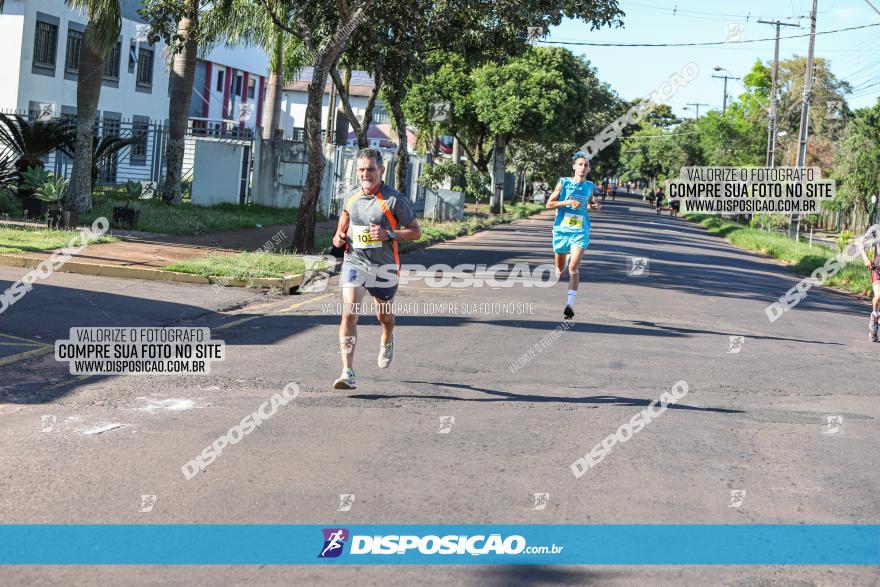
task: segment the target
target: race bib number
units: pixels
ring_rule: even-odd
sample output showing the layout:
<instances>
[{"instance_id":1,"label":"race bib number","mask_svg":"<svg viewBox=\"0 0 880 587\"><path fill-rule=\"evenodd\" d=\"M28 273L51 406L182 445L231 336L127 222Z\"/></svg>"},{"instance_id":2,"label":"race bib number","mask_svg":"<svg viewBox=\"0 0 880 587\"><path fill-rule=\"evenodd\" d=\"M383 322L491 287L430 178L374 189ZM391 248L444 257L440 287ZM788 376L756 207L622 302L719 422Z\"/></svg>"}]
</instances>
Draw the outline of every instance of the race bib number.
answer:
<instances>
[{"instance_id":1,"label":"race bib number","mask_svg":"<svg viewBox=\"0 0 880 587\"><path fill-rule=\"evenodd\" d=\"M370 233L370 227L362 225L351 225L352 235L352 242L355 249L370 249L382 247L382 241L372 239Z\"/></svg>"},{"instance_id":2,"label":"race bib number","mask_svg":"<svg viewBox=\"0 0 880 587\"><path fill-rule=\"evenodd\" d=\"M572 228L583 228L583 217L579 215L570 213L566 213L563 218L561 225L565 227Z\"/></svg>"}]
</instances>

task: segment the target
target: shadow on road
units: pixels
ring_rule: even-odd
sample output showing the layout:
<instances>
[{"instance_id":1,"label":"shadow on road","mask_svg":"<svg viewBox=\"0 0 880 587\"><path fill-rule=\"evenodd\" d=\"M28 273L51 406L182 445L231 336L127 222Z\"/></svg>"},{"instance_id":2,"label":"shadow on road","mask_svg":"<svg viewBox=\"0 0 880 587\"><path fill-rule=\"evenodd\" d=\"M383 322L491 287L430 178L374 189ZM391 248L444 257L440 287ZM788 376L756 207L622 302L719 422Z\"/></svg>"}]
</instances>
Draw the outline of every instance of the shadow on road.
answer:
<instances>
[{"instance_id":1,"label":"shadow on road","mask_svg":"<svg viewBox=\"0 0 880 587\"><path fill-rule=\"evenodd\" d=\"M654 289L672 290L700 296L747 299L770 303L799 281L798 277L771 262L726 246L720 239L682 221L656 216L643 204L622 201L608 202L594 220L593 242L580 271L585 287L593 283L624 284L644 289L644 296L651 296ZM177 302L149 299L142 282L133 281L122 289L132 295L40 284L0 315L0 332L29 339L33 345L54 345L54 340L67 338L70 327L97 326L207 326L228 345L275 345L320 326L338 326L339 313L262 314L258 312L229 313L235 306L214 310L205 308L219 305L215 287L194 286ZM535 220L500 226L473 239L452 244L443 244L406 255L408 263L485 264L527 262L533 266L553 262L550 247L551 215L546 214ZM0 351L4 375L0 389L0 402L41 403L61 397L82 384L79 379L67 375L68 364L54 361L51 353L35 358L2 362L18 350L7 344ZM548 332L559 326L559 321L532 316L508 318L429 315L401 315L397 322L402 326L459 327L474 325L517 329L521 331ZM660 337L727 336L735 333L666 325L645 320L607 323L579 322L572 330L595 334ZM850 296L819 288L812 290L797 308L863 316L866 305ZM504 400L490 398L465 401L553 401L606 403L627 398L547 398L510 395ZM635 278L627 275L628 256L649 256L649 277ZM838 346L843 343L742 333L750 338ZM337 291L328 290L327 302L340 302ZM378 324L373 316L362 316L362 325ZM675 234L650 232L658 224ZM0 280L0 292L13 284L7 280ZM208 300L202 305L184 303L190 299ZM405 285L397 301L407 302ZM223 330L231 322L243 324ZM310 310L324 312L315 304ZM236 295L226 291L227 299Z\"/></svg>"},{"instance_id":2,"label":"shadow on road","mask_svg":"<svg viewBox=\"0 0 880 587\"><path fill-rule=\"evenodd\" d=\"M390 394L357 394L348 396L353 399L378 400L401 399L405 398L418 399L433 399L447 401L487 402L517 402L583 404L609 404L617 406L638 407L647 407L656 399L647 399L605 395L587 396L578 397L545 395L523 394L490 389L466 384L407 380L402 383L431 385L437 387L445 387L487 394L494 397L475 397L471 398L448 395ZM744 413L744 410L692 406L680 403L667 405L669 409L722 413Z\"/></svg>"}]
</instances>

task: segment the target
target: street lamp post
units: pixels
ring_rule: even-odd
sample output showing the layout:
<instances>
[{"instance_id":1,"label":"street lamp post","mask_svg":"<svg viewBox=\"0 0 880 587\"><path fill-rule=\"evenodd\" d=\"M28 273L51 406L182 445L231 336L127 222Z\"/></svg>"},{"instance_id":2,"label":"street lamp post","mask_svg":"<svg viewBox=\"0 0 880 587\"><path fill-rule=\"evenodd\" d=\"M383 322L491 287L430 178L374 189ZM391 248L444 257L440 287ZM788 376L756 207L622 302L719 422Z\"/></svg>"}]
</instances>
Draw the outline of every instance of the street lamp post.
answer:
<instances>
[{"instance_id":1,"label":"street lamp post","mask_svg":"<svg viewBox=\"0 0 880 587\"><path fill-rule=\"evenodd\" d=\"M737 80L741 79L735 76L720 75L714 75L711 77L725 80L724 81L723 98L723 103L722 114L726 113L726 107L728 95L727 90L727 83L729 79L737 79ZM732 73L726 69L717 65L712 68L716 71L724 71L728 73Z\"/></svg>"},{"instance_id":2,"label":"street lamp post","mask_svg":"<svg viewBox=\"0 0 880 587\"><path fill-rule=\"evenodd\" d=\"M691 109L687 107L692 105L695 109L696 113L696 119L698 120L699 119L700 109L701 106L709 106L709 104L705 103L687 103L687 105L682 109L686 110L690 110Z\"/></svg>"}]
</instances>

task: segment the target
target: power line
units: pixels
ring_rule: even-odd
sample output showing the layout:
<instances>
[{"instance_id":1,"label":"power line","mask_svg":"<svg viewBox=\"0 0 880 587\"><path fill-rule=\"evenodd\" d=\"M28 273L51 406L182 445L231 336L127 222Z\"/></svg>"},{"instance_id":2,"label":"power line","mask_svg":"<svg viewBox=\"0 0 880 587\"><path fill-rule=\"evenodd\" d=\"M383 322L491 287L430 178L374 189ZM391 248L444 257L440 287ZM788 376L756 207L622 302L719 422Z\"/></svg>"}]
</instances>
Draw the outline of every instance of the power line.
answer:
<instances>
[{"instance_id":1,"label":"power line","mask_svg":"<svg viewBox=\"0 0 880 587\"><path fill-rule=\"evenodd\" d=\"M769 41L775 41L775 37L746 40L736 40L713 42L669 43L613 43L579 42L544 41L544 44L583 46L614 47L678 47L711 46L735 44L742 44ZM880 23L869 24L814 33L818 35L831 34L835 33L868 28L880 26ZM789 39L809 37L809 33L794 35L779 38L783 39Z\"/></svg>"},{"instance_id":2,"label":"power line","mask_svg":"<svg viewBox=\"0 0 880 587\"><path fill-rule=\"evenodd\" d=\"M729 17L741 18L747 21L756 16L749 13L745 15L729 13L704 11L678 8L679 7L671 8L661 6L632 2L626 2L626 4L642 8L648 8L666 12L675 15L679 14L690 15L694 15L713 16L731 18Z\"/></svg>"}]
</instances>

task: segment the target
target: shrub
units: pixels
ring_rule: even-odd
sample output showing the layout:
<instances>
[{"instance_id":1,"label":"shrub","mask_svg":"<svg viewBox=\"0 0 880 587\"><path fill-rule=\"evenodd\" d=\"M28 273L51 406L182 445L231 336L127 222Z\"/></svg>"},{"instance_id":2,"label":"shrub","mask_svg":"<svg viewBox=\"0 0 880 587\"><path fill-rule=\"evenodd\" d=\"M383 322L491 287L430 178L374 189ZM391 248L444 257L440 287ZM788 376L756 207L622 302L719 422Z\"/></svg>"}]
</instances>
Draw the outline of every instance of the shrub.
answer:
<instances>
[{"instance_id":1,"label":"shrub","mask_svg":"<svg viewBox=\"0 0 880 587\"><path fill-rule=\"evenodd\" d=\"M7 187L0 190L0 213L13 216L20 216L23 212L20 201L16 196L12 188Z\"/></svg>"},{"instance_id":2,"label":"shrub","mask_svg":"<svg viewBox=\"0 0 880 587\"><path fill-rule=\"evenodd\" d=\"M61 208L69 187L69 181L62 177L55 178L53 177L41 184L35 191L35 197L40 200L48 203L59 209Z\"/></svg>"}]
</instances>

